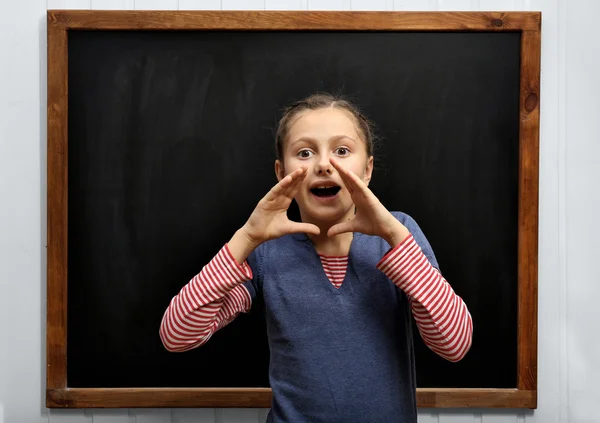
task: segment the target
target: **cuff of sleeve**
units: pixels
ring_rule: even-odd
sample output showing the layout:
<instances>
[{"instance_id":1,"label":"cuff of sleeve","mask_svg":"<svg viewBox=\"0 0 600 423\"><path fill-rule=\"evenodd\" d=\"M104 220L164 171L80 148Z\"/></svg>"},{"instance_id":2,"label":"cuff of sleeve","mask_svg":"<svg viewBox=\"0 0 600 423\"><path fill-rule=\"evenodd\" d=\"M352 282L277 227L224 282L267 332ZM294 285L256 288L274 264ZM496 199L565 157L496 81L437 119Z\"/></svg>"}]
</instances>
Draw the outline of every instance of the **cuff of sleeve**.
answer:
<instances>
[{"instance_id":1,"label":"cuff of sleeve","mask_svg":"<svg viewBox=\"0 0 600 423\"><path fill-rule=\"evenodd\" d=\"M252 279L253 277L252 269L250 267L247 260L240 264L234 258L229 249L228 244L225 244L223 251L224 259L226 267L230 275L233 276L238 284Z\"/></svg>"},{"instance_id":2,"label":"cuff of sleeve","mask_svg":"<svg viewBox=\"0 0 600 423\"><path fill-rule=\"evenodd\" d=\"M198 276L194 280L190 288L198 295L203 304L217 300L223 297L237 286L248 280L252 279L252 272L250 267L246 262L241 265L237 264L226 244L217 254L203 269Z\"/></svg>"},{"instance_id":3,"label":"cuff of sleeve","mask_svg":"<svg viewBox=\"0 0 600 423\"><path fill-rule=\"evenodd\" d=\"M411 234L401 243L389 251L380 261L377 265L377 269L383 272L390 280L411 297L415 297L422 289L437 273Z\"/></svg>"},{"instance_id":4,"label":"cuff of sleeve","mask_svg":"<svg viewBox=\"0 0 600 423\"><path fill-rule=\"evenodd\" d=\"M401 242L396 246L389 249L387 253L386 253L380 261L377 266L377 268L381 270L380 267L384 265L385 265L392 255L397 253L399 249L401 249L405 247L407 243L411 243L411 239L414 243L414 240L413 235L409 233L409 235Z\"/></svg>"}]
</instances>

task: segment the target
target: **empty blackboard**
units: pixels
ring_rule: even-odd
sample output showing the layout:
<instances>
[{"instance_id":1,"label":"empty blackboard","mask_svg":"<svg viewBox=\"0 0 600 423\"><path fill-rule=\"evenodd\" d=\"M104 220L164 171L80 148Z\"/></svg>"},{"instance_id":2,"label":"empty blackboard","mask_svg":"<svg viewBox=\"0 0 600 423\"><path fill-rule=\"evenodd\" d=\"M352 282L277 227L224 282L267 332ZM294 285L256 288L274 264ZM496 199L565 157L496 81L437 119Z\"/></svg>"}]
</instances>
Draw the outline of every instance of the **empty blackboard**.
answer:
<instances>
[{"instance_id":1,"label":"empty blackboard","mask_svg":"<svg viewBox=\"0 0 600 423\"><path fill-rule=\"evenodd\" d=\"M282 107L316 91L347 94L377 125L378 144L372 190L390 210L403 210L415 218L431 242L444 275L467 304L474 320L473 348L460 363L449 363L427 349L417 334L415 341L419 406L434 407L473 406L536 407L537 166L539 57L539 14L529 13L474 13L156 12L49 12L49 116L48 405L52 407L269 406L268 351L260 301L200 348L183 354L168 353L159 342L158 326L169 301L243 224L258 201L275 182L273 130Z\"/></svg>"}]
</instances>

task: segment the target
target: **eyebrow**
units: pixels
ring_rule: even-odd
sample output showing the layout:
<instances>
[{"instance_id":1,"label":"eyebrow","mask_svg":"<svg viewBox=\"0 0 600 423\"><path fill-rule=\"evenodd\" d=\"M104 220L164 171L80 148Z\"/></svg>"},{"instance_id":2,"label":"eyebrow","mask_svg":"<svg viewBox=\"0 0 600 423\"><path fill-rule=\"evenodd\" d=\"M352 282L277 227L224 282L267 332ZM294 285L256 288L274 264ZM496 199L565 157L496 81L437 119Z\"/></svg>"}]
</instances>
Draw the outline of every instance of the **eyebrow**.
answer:
<instances>
[{"instance_id":1,"label":"eyebrow","mask_svg":"<svg viewBox=\"0 0 600 423\"><path fill-rule=\"evenodd\" d=\"M346 138L353 141L354 142L358 142L354 139L346 135L337 135L332 137L327 141L331 142L340 140ZM311 137L302 137L290 143L290 147L295 144L302 141L307 142L314 142L317 140Z\"/></svg>"}]
</instances>

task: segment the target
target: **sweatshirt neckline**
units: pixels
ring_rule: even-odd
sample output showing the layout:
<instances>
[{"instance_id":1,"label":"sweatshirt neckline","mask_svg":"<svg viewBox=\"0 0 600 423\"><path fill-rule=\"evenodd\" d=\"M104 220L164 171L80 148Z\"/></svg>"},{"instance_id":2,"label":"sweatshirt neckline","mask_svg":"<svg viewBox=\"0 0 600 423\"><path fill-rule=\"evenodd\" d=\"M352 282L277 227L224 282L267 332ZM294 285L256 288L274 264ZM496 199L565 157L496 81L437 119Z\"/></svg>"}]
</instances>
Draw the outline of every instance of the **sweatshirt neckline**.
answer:
<instances>
[{"instance_id":1,"label":"sweatshirt neckline","mask_svg":"<svg viewBox=\"0 0 600 423\"><path fill-rule=\"evenodd\" d=\"M291 234L291 235L295 240L303 242L310 242L310 239L306 233L293 233L295 234ZM362 233L358 232L353 232L353 240L355 240L363 235Z\"/></svg>"}]
</instances>

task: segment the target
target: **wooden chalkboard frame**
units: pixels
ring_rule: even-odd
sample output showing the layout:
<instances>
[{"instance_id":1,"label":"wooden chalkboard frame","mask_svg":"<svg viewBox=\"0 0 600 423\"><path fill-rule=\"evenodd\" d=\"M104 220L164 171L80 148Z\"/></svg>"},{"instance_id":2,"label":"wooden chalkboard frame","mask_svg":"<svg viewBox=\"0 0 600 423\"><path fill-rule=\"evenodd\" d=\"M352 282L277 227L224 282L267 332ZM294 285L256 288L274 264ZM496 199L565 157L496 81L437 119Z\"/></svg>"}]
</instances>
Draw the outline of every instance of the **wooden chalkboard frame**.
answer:
<instances>
[{"instance_id":1,"label":"wooden chalkboard frame","mask_svg":"<svg viewBox=\"0 0 600 423\"><path fill-rule=\"evenodd\" d=\"M48 218L46 406L50 408L189 407L271 407L271 390L267 388L69 388L67 381L67 312L68 144L68 30L166 30L173 31L196 30L344 30L521 32L520 79L518 248L518 337L517 386L513 389L417 389L418 406L425 408L468 407L537 408L537 347L538 197L540 93L541 12L386 12L238 11L112 11L48 10L47 15L48 66L47 117L47 213Z\"/></svg>"}]
</instances>

